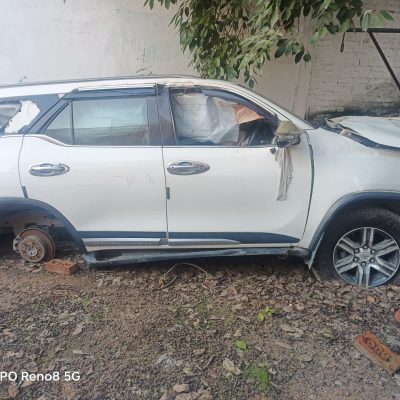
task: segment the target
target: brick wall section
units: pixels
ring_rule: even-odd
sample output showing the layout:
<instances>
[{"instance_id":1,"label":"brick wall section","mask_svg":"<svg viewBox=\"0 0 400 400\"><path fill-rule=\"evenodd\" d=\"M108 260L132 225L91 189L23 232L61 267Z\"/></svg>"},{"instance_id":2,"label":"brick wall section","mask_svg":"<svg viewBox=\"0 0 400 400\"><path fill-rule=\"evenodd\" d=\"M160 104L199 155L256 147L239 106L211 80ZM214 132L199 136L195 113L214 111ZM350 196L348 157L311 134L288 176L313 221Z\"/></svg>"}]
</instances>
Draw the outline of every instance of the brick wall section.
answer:
<instances>
[{"instance_id":1,"label":"brick wall section","mask_svg":"<svg viewBox=\"0 0 400 400\"><path fill-rule=\"evenodd\" d=\"M352 113L379 114L400 112L400 93L385 66L375 47L367 33L347 33L344 52L340 54L341 35L336 37L330 36L317 43L313 51L313 61L311 67L311 77L308 98L307 111L308 117L317 119L325 114L347 114ZM400 34L375 34L395 73L400 77ZM366 0L366 7L373 9L385 9L394 13L395 23L386 23L385 27L393 27L400 28L400 0Z\"/></svg>"}]
</instances>

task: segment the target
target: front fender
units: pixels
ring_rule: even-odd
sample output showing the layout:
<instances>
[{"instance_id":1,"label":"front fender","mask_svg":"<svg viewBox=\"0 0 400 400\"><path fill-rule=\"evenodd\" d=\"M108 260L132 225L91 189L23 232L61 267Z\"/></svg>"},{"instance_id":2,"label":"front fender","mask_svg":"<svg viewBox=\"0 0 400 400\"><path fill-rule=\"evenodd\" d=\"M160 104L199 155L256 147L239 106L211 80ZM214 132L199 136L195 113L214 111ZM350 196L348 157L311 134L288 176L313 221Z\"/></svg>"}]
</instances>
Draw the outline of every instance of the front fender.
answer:
<instances>
[{"instance_id":1,"label":"front fender","mask_svg":"<svg viewBox=\"0 0 400 400\"><path fill-rule=\"evenodd\" d=\"M390 191L366 191L364 192L352 193L342 197L333 204L321 220L315 231L308 247L311 252L315 253L318 249L320 243L326 230L330 224L334 223L336 217L347 210L354 207L370 206L390 208L390 203L398 204L400 210L400 192Z\"/></svg>"}]
</instances>

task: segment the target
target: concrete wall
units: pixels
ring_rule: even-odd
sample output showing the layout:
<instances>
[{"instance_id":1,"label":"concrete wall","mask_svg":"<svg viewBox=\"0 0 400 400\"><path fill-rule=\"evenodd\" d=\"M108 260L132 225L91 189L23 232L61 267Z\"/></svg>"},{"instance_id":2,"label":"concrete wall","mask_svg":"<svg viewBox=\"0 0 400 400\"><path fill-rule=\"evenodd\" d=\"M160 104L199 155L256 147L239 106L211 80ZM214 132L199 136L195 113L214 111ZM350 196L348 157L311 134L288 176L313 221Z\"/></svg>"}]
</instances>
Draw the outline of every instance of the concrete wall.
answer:
<instances>
[{"instance_id":1,"label":"concrete wall","mask_svg":"<svg viewBox=\"0 0 400 400\"><path fill-rule=\"evenodd\" d=\"M2 34L0 38L0 48L2 56L0 67L0 83L108 76L134 75L138 73L173 74L196 74L189 66L189 60L181 51L178 37L169 23L173 13L160 7L152 11L148 8L143 6L144 0L0 0L0 8L2 12ZM301 71L305 66L294 66L290 59L283 59L268 66L256 89L260 93L292 109L304 114L307 85L303 83Z\"/></svg>"},{"instance_id":2,"label":"concrete wall","mask_svg":"<svg viewBox=\"0 0 400 400\"><path fill-rule=\"evenodd\" d=\"M400 93L385 66L379 54L367 33L346 33L344 52L340 52L342 37L327 37L316 44L313 50L313 61L311 67L311 74L310 87L308 95L307 110L309 116L314 117L324 114L341 113L371 113L400 112ZM377 39L396 73L400 79L400 34L375 34ZM393 12L396 22L385 24L385 27L400 27L400 0L366 0L366 8L377 9L385 9Z\"/></svg>"},{"instance_id":3,"label":"concrete wall","mask_svg":"<svg viewBox=\"0 0 400 400\"><path fill-rule=\"evenodd\" d=\"M144 0L0 0L0 8L2 12L2 34L0 38L0 46L3 57L0 66L0 82L14 82L21 79L31 81L136 74L141 68L148 72L177 73L193 73L187 66L188 62L179 49L179 41L173 30L168 25L170 14L161 8L154 13L143 6Z\"/></svg>"},{"instance_id":4,"label":"concrete wall","mask_svg":"<svg viewBox=\"0 0 400 400\"><path fill-rule=\"evenodd\" d=\"M0 38L0 49L2 56L0 64L0 83L108 76L134 75L139 73L172 74L196 74L189 66L189 58L181 52L178 37L169 25L173 10L168 11L159 7L152 11L143 6L144 0L0 0L0 8L2 12L2 34ZM341 111L350 105L365 106L375 105L391 106L398 95L379 57L365 34L349 34L344 54L339 54L340 38L327 38L313 49L314 61L306 66L303 62L295 66L291 58L284 58L270 63L266 66L255 90L265 96L302 115L308 111L311 115L324 111ZM384 49L389 51L388 56L399 69L400 63L400 35L385 37ZM400 3L396 0L379 0L379 8L386 8L400 13ZM302 24L304 37L310 37L310 30L308 24Z\"/></svg>"}]
</instances>

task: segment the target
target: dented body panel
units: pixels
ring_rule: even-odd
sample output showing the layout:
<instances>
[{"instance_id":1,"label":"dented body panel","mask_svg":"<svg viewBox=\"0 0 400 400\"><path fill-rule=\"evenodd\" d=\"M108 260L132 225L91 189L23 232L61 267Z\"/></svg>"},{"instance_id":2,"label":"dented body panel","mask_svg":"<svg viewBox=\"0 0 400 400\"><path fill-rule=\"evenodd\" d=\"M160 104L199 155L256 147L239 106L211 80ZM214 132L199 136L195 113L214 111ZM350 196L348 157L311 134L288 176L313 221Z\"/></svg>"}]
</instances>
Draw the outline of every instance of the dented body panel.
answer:
<instances>
[{"instance_id":1,"label":"dented body panel","mask_svg":"<svg viewBox=\"0 0 400 400\"><path fill-rule=\"evenodd\" d=\"M359 116L349 116L347 117L340 117L327 120L328 126L335 128L343 129L342 134L350 137L354 134L369 141L378 145L391 147L392 148L400 148L400 117L381 117ZM367 142L363 143L368 146Z\"/></svg>"},{"instance_id":2,"label":"dented body panel","mask_svg":"<svg viewBox=\"0 0 400 400\"><path fill-rule=\"evenodd\" d=\"M368 192L400 192L400 187L398 177L394 171L400 170L400 156L398 152L385 149L375 149L364 145L348 137L322 129L309 131L310 143L313 149L314 165L314 185L308 221L303 238L299 245L307 248L310 244L320 222L333 206L336 203L349 194L365 193L367 198Z\"/></svg>"}]
</instances>

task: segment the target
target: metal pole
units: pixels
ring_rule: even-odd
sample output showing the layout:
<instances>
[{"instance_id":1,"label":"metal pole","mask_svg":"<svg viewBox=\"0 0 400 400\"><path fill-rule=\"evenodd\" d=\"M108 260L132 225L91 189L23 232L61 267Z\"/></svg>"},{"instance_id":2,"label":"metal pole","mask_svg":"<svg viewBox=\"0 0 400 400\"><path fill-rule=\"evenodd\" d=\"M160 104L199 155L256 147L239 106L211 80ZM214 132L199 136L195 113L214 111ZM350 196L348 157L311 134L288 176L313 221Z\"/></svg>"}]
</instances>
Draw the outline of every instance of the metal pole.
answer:
<instances>
[{"instance_id":1,"label":"metal pole","mask_svg":"<svg viewBox=\"0 0 400 400\"><path fill-rule=\"evenodd\" d=\"M372 30L367 31L373 42L381 57L383 61L394 81L398 89L400 90L400 82L393 70L385 55L382 50L373 33Z\"/></svg>"},{"instance_id":2,"label":"metal pole","mask_svg":"<svg viewBox=\"0 0 400 400\"><path fill-rule=\"evenodd\" d=\"M400 28L369 28L367 31L367 32L380 33L400 33ZM361 29L363 28L353 28L351 29L350 29L346 32L366 32Z\"/></svg>"}]
</instances>

